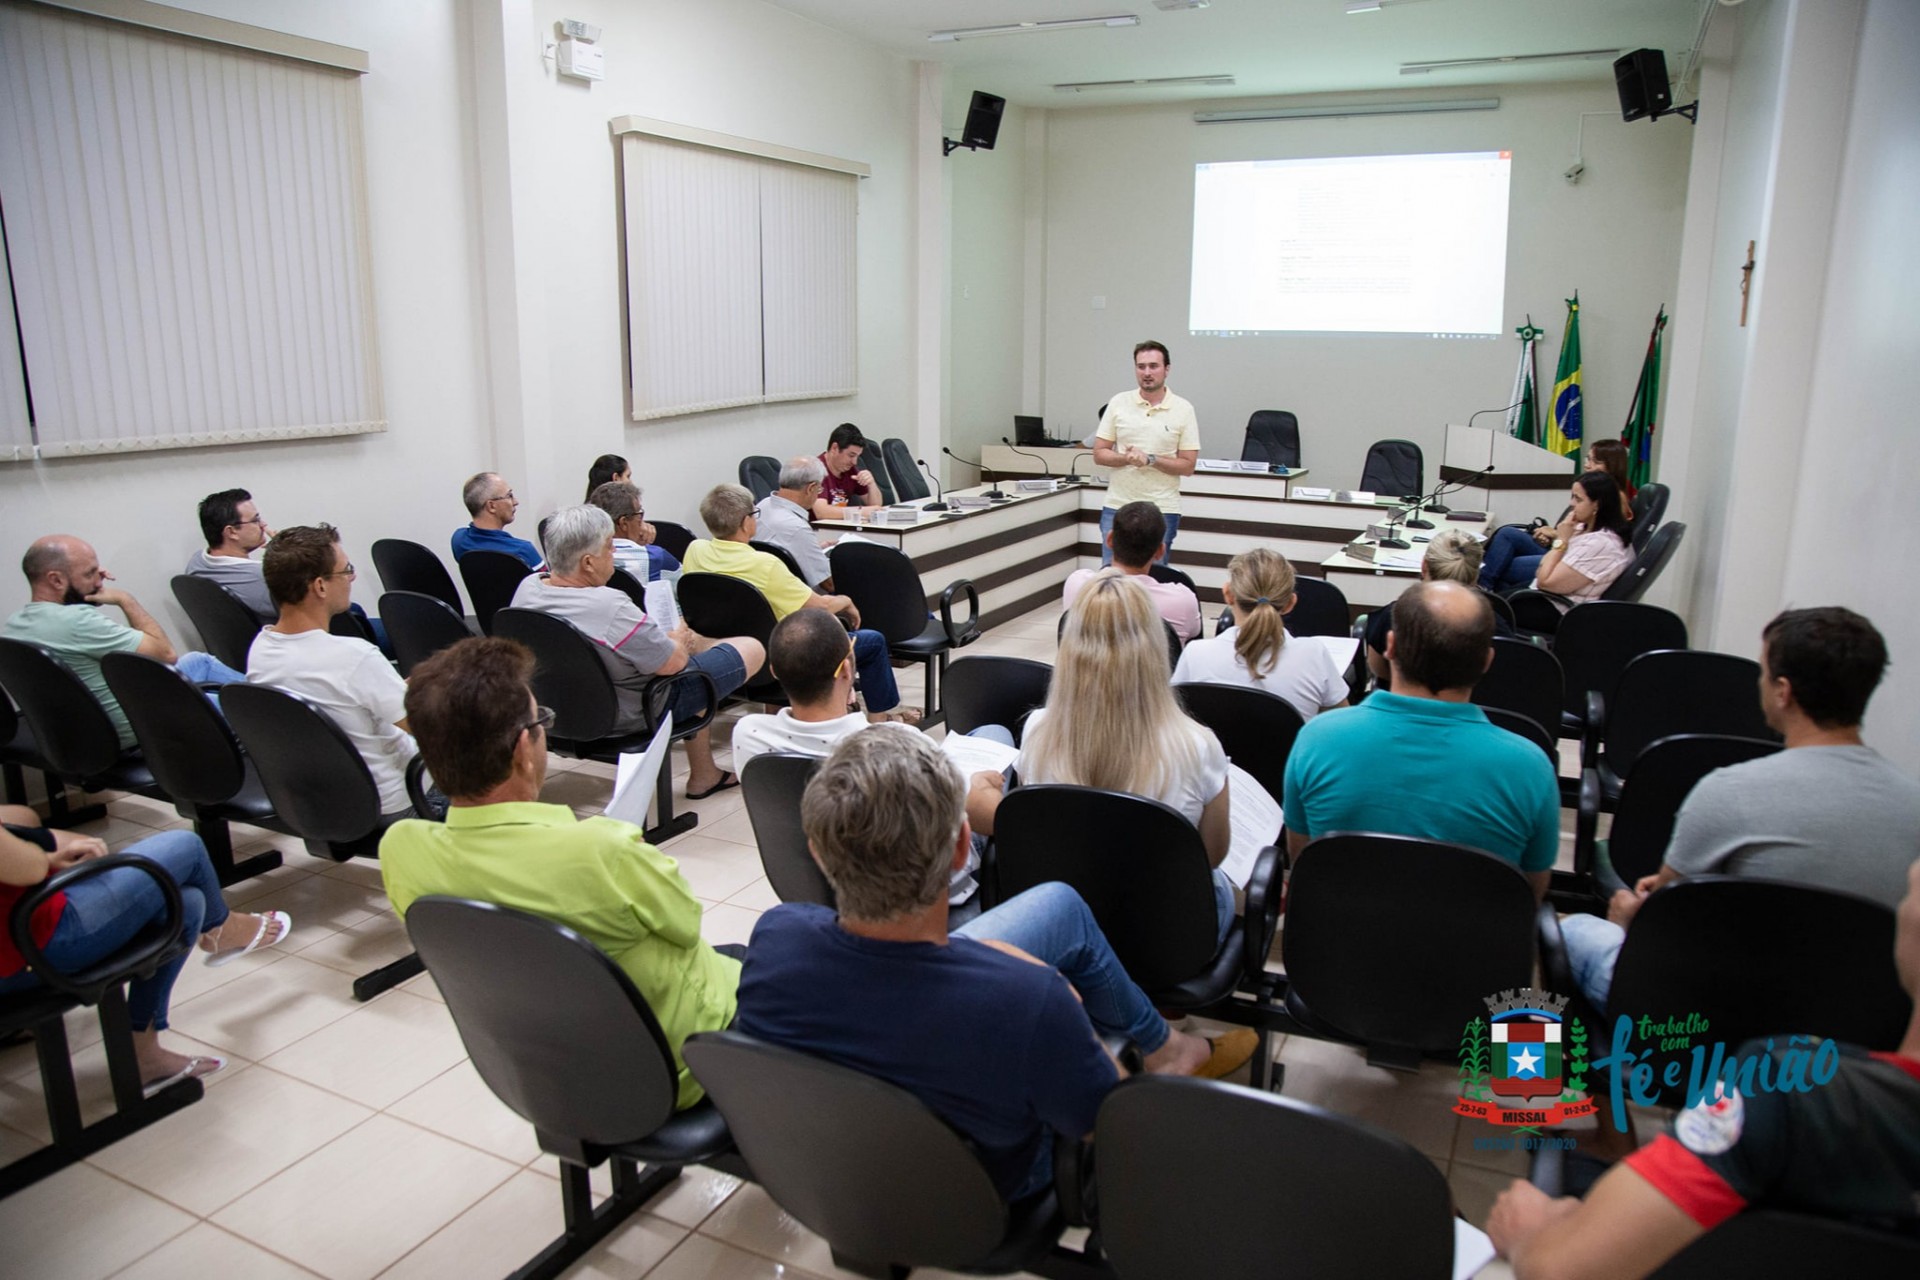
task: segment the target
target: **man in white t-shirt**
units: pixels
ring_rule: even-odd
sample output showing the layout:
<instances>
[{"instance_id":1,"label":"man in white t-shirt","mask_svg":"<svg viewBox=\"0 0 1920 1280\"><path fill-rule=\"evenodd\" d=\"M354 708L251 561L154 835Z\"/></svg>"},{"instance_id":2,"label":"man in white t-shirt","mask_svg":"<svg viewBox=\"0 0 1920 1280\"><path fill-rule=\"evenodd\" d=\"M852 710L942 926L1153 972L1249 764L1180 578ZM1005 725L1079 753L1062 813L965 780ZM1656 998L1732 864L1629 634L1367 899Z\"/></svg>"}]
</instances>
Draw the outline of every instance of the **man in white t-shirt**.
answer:
<instances>
[{"instance_id":1,"label":"man in white t-shirt","mask_svg":"<svg viewBox=\"0 0 1920 1280\"><path fill-rule=\"evenodd\" d=\"M279 611L277 622L260 630L249 651L247 682L276 687L296 694L320 707L349 738L367 765L379 793L382 813L390 818L411 814L404 773L416 750L405 721L406 684L383 654L367 640L333 635L329 629L333 617L348 610L355 571L334 527L324 524L283 529L269 545L262 564L265 583Z\"/></svg>"},{"instance_id":2,"label":"man in white t-shirt","mask_svg":"<svg viewBox=\"0 0 1920 1280\"><path fill-rule=\"evenodd\" d=\"M1094 464L1110 469L1106 500L1101 516L1102 537L1112 529L1117 510L1131 501L1152 502L1164 515L1166 549L1173 545L1180 521L1180 477L1194 473L1201 446L1193 404L1169 391L1166 380L1171 361L1165 345L1156 341L1138 343L1133 350L1137 389L1115 394L1103 411L1094 436ZM1103 551L1102 566L1111 562L1111 551Z\"/></svg>"},{"instance_id":3,"label":"man in white t-shirt","mask_svg":"<svg viewBox=\"0 0 1920 1280\"><path fill-rule=\"evenodd\" d=\"M1165 525L1160 510L1148 501L1131 502L1110 513L1112 520L1103 537L1112 565L1126 575L1131 583L1147 591L1161 617L1174 629L1183 644L1198 636L1203 626L1199 602L1193 590L1179 583L1157 581L1150 575L1151 564L1164 558ZM1083 568L1071 574L1064 585L1063 606L1069 609L1099 570Z\"/></svg>"},{"instance_id":4,"label":"man in white t-shirt","mask_svg":"<svg viewBox=\"0 0 1920 1280\"><path fill-rule=\"evenodd\" d=\"M769 659L773 673L791 703L774 714L747 714L736 723L732 740L734 769L741 770L752 757L772 751L826 757L841 739L869 726L865 714L851 709L854 674L851 636L830 613L800 608L777 624L770 636Z\"/></svg>"}]
</instances>

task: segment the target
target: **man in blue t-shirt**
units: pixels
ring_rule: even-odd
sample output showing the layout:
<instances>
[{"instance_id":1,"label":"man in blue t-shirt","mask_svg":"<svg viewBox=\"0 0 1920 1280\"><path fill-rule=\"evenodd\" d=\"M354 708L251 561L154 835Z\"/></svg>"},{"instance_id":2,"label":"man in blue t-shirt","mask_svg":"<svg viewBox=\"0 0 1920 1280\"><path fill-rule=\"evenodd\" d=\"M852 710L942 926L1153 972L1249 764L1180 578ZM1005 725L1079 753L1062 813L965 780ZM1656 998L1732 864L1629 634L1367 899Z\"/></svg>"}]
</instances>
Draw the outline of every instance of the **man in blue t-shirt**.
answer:
<instances>
[{"instance_id":1,"label":"man in blue t-shirt","mask_svg":"<svg viewBox=\"0 0 1920 1280\"><path fill-rule=\"evenodd\" d=\"M456 562L472 551L483 550L500 551L520 559L532 570L540 569L543 557L539 549L529 542L505 532L505 528L515 517L519 504L511 486L497 473L483 472L470 477L463 486L463 500L472 519L469 525L455 531L451 540L451 549Z\"/></svg>"},{"instance_id":2,"label":"man in blue t-shirt","mask_svg":"<svg viewBox=\"0 0 1920 1280\"><path fill-rule=\"evenodd\" d=\"M1341 830L1395 834L1464 844L1496 855L1524 872L1539 899L1544 897L1558 850L1560 801L1554 767L1534 744L1491 723L1468 698L1492 660L1493 613L1482 592L1443 580L1415 584L1395 602L1386 651L1391 671L1390 692L1376 692L1360 706L1317 715L1299 734L1285 770L1283 809L1290 851L1296 856L1313 837Z\"/></svg>"},{"instance_id":3,"label":"man in blue t-shirt","mask_svg":"<svg viewBox=\"0 0 1920 1280\"><path fill-rule=\"evenodd\" d=\"M802 821L816 859L834 888L840 912L812 904L782 904L763 914L754 931L741 977L735 1027L749 1035L831 1060L904 1087L975 1143L995 1186L1012 1201L1044 1189L1051 1177L1051 1134L1086 1135L1120 1071L1094 1033L1126 1036L1142 1049L1148 1071L1221 1077L1251 1055L1255 1034L1237 1029L1214 1043L1172 1030L1123 970L1082 899L1065 884L1043 884L948 934L948 877L968 859L972 835L964 816L965 781L941 750L918 732L892 726L850 735L826 759L802 799Z\"/></svg>"}]
</instances>

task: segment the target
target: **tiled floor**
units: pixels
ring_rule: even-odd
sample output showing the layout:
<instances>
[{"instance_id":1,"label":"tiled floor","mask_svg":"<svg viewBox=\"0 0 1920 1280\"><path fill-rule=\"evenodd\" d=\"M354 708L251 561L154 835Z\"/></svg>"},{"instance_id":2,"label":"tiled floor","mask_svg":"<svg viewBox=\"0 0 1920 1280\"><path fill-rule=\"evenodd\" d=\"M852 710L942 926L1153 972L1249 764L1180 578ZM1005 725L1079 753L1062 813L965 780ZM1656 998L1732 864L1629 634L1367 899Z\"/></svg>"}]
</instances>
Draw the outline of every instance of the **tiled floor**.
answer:
<instances>
[{"instance_id":1,"label":"tiled floor","mask_svg":"<svg viewBox=\"0 0 1920 1280\"><path fill-rule=\"evenodd\" d=\"M503 1275L542 1247L562 1226L555 1161L539 1154L529 1128L492 1097L474 1072L430 977L421 976L363 1006L350 997L350 979L408 952L404 931L388 909L375 863L337 864L309 857L296 841L258 831L242 849L278 845L287 865L228 892L234 906L289 911L297 928L288 945L216 970L189 963L175 991L172 1046L227 1055L232 1065L211 1080L203 1101L0 1204L0 1270L38 1280L326 1276L334 1280ZM758 1188L694 1169L573 1270L574 1276L722 1280L789 1275L836 1278L826 1245L779 1210ZM1482 1224L1494 1196L1521 1169L1514 1157L1474 1151L1468 1123L1451 1115L1454 1070L1438 1063L1414 1077L1369 1068L1358 1051L1302 1038L1275 1038L1289 1096L1361 1117L1398 1133L1436 1162L1469 1220ZM757 915L775 902L758 862L738 789L694 804L700 826L667 846L704 902L707 935L715 942L745 942ZM0 1162L48 1140L32 1048L0 1050ZM1042 609L998 628L967 652L1052 659L1057 611ZM547 796L590 814L610 798L610 768L555 758ZM91 831L118 845L181 822L163 803L122 797ZM79 1016L70 1021L89 1120L104 1112L108 1095L97 1024ZM918 669L900 670L908 703L919 698Z\"/></svg>"}]
</instances>

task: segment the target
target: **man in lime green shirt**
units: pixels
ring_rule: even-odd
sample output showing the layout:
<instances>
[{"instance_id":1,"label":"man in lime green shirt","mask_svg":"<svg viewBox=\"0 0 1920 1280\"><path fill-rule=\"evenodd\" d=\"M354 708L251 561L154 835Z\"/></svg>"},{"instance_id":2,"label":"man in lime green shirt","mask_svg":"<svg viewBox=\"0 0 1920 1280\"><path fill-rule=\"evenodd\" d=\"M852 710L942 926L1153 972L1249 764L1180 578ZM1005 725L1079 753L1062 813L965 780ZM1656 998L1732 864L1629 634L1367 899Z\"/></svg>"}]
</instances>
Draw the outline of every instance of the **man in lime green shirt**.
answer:
<instances>
[{"instance_id":1,"label":"man in lime green shirt","mask_svg":"<svg viewBox=\"0 0 1920 1280\"><path fill-rule=\"evenodd\" d=\"M535 660L526 648L504 639L475 638L459 642L413 669L405 702L408 722L431 776L450 801L445 824L406 819L389 828L381 843L380 861L387 894L401 917L420 896L436 894L481 900L543 917L581 932L622 968L654 1012L676 1057L681 1108L700 1100L702 1090L680 1058L681 1045L693 1033L724 1028L733 1021L741 961L702 940L701 909L674 860L647 843L640 827L601 816L579 821L568 807L537 802L546 773L546 728L553 714L535 704L529 683Z\"/></svg>"}]
</instances>

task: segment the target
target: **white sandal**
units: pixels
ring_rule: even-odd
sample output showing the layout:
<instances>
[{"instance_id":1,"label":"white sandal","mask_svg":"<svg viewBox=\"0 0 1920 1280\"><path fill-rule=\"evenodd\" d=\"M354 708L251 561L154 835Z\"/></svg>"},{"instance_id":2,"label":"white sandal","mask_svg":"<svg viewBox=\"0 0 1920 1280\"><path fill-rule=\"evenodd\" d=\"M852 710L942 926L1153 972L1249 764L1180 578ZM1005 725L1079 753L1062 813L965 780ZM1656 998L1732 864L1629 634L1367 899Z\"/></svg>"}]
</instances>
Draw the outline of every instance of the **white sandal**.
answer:
<instances>
[{"instance_id":1,"label":"white sandal","mask_svg":"<svg viewBox=\"0 0 1920 1280\"><path fill-rule=\"evenodd\" d=\"M273 911L260 915L261 922L254 936L245 946L209 954L205 961L206 967L221 967L255 951L277 945L288 937L291 931L290 917L285 912ZM270 928L277 922L280 926L278 934L269 940L267 936Z\"/></svg>"}]
</instances>

